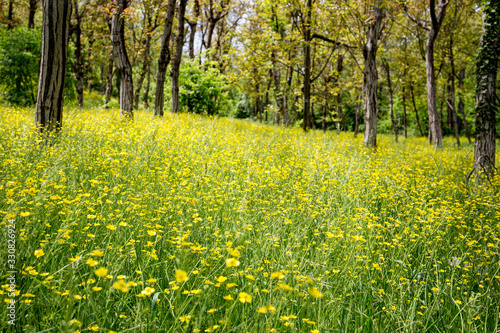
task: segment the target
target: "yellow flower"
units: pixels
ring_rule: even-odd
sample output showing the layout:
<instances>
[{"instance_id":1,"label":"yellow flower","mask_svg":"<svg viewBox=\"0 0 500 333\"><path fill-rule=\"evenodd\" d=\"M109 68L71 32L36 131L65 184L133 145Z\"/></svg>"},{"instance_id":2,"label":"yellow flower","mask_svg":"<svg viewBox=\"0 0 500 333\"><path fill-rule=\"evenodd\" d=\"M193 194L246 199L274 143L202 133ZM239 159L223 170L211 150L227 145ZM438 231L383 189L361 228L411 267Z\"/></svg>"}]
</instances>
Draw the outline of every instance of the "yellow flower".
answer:
<instances>
[{"instance_id":1,"label":"yellow flower","mask_svg":"<svg viewBox=\"0 0 500 333\"><path fill-rule=\"evenodd\" d=\"M247 303L245 302L251 303L252 299L252 296L244 292L240 292L238 296L239 301L242 303Z\"/></svg>"},{"instance_id":2,"label":"yellow flower","mask_svg":"<svg viewBox=\"0 0 500 333\"><path fill-rule=\"evenodd\" d=\"M92 331L96 331L96 332L99 330L99 326L97 325L92 325L94 326L89 326L88 329Z\"/></svg>"},{"instance_id":3,"label":"yellow flower","mask_svg":"<svg viewBox=\"0 0 500 333\"><path fill-rule=\"evenodd\" d=\"M319 298L323 297L323 294L315 287L309 289L309 294L314 297L317 298Z\"/></svg>"},{"instance_id":4,"label":"yellow flower","mask_svg":"<svg viewBox=\"0 0 500 333\"><path fill-rule=\"evenodd\" d=\"M221 276L218 277L214 279L216 280L220 283L222 283L227 280L227 277Z\"/></svg>"},{"instance_id":5,"label":"yellow flower","mask_svg":"<svg viewBox=\"0 0 500 333\"><path fill-rule=\"evenodd\" d=\"M75 324L79 326L83 325L81 324L83 323L75 319L71 319L69 323L71 324Z\"/></svg>"},{"instance_id":6,"label":"yellow flower","mask_svg":"<svg viewBox=\"0 0 500 333\"><path fill-rule=\"evenodd\" d=\"M255 278L251 275L245 275L246 278L250 280L255 281Z\"/></svg>"},{"instance_id":7,"label":"yellow flower","mask_svg":"<svg viewBox=\"0 0 500 333\"><path fill-rule=\"evenodd\" d=\"M78 256L75 256L74 258L70 258L68 259L72 262L76 261L81 257L77 255Z\"/></svg>"},{"instance_id":8,"label":"yellow flower","mask_svg":"<svg viewBox=\"0 0 500 333\"><path fill-rule=\"evenodd\" d=\"M94 271L94 273L99 277L104 277L108 274L109 270L103 267L101 267Z\"/></svg>"},{"instance_id":9,"label":"yellow flower","mask_svg":"<svg viewBox=\"0 0 500 333\"><path fill-rule=\"evenodd\" d=\"M39 249L41 250L35 250L34 255L38 258L44 255L45 254L43 250L44 249Z\"/></svg>"},{"instance_id":10,"label":"yellow flower","mask_svg":"<svg viewBox=\"0 0 500 333\"><path fill-rule=\"evenodd\" d=\"M283 273L279 272L275 272L271 273L271 278L275 278L282 279L286 276Z\"/></svg>"},{"instance_id":11,"label":"yellow flower","mask_svg":"<svg viewBox=\"0 0 500 333\"><path fill-rule=\"evenodd\" d=\"M234 287L238 285L235 283L228 283L227 285L226 283L226 288L229 288L227 289Z\"/></svg>"},{"instance_id":12,"label":"yellow flower","mask_svg":"<svg viewBox=\"0 0 500 333\"><path fill-rule=\"evenodd\" d=\"M32 213L28 212L23 212L19 214L23 217L26 217L30 215Z\"/></svg>"},{"instance_id":13,"label":"yellow flower","mask_svg":"<svg viewBox=\"0 0 500 333\"><path fill-rule=\"evenodd\" d=\"M95 250L89 254L92 256L97 257L102 257L104 255L104 251L96 250Z\"/></svg>"},{"instance_id":14,"label":"yellow flower","mask_svg":"<svg viewBox=\"0 0 500 333\"><path fill-rule=\"evenodd\" d=\"M264 314L268 312L266 311L268 311L266 306L264 306L262 307L257 310L256 311L256 312Z\"/></svg>"},{"instance_id":15,"label":"yellow flower","mask_svg":"<svg viewBox=\"0 0 500 333\"><path fill-rule=\"evenodd\" d=\"M113 288L121 291L125 293L129 291L128 286L128 284L123 280L119 280L113 283Z\"/></svg>"},{"instance_id":16,"label":"yellow flower","mask_svg":"<svg viewBox=\"0 0 500 333\"><path fill-rule=\"evenodd\" d=\"M191 317L191 315L184 315L180 317L179 320L183 323L188 323Z\"/></svg>"},{"instance_id":17,"label":"yellow flower","mask_svg":"<svg viewBox=\"0 0 500 333\"><path fill-rule=\"evenodd\" d=\"M106 228L113 231L116 230L116 226L114 225L107 225Z\"/></svg>"},{"instance_id":18,"label":"yellow flower","mask_svg":"<svg viewBox=\"0 0 500 333\"><path fill-rule=\"evenodd\" d=\"M239 257L241 255L239 250L235 249L234 250L230 249L229 252L230 255L234 257Z\"/></svg>"},{"instance_id":19,"label":"yellow flower","mask_svg":"<svg viewBox=\"0 0 500 333\"><path fill-rule=\"evenodd\" d=\"M459 300L455 300L455 303L459 305L460 305L463 303Z\"/></svg>"},{"instance_id":20,"label":"yellow flower","mask_svg":"<svg viewBox=\"0 0 500 333\"><path fill-rule=\"evenodd\" d=\"M157 279L151 278L152 279L148 279L147 282L149 283L153 283L157 282Z\"/></svg>"},{"instance_id":21,"label":"yellow flower","mask_svg":"<svg viewBox=\"0 0 500 333\"><path fill-rule=\"evenodd\" d=\"M228 301L235 299L230 295L225 295L227 296L223 296L224 299Z\"/></svg>"},{"instance_id":22,"label":"yellow flower","mask_svg":"<svg viewBox=\"0 0 500 333\"><path fill-rule=\"evenodd\" d=\"M86 261L86 265L87 264L92 267L96 266L98 263L99 262L91 258L90 258Z\"/></svg>"},{"instance_id":23,"label":"yellow flower","mask_svg":"<svg viewBox=\"0 0 500 333\"><path fill-rule=\"evenodd\" d=\"M177 282L178 283L182 283L188 280L187 273L183 270L177 269L175 273L175 278Z\"/></svg>"},{"instance_id":24,"label":"yellow flower","mask_svg":"<svg viewBox=\"0 0 500 333\"><path fill-rule=\"evenodd\" d=\"M210 309L206 312L211 313L213 313L217 311L216 309Z\"/></svg>"},{"instance_id":25,"label":"yellow flower","mask_svg":"<svg viewBox=\"0 0 500 333\"><path fill-rule=\"evenodd\" d=\"M233 258L228 258L227 260L226 258L226 263L227 267L236 267L240 265L240 263L237 259Z\"/></svg>"},{"instance_id":26,"label":"yellow flower","mask_svg":"<svg viewBox=\"0 0 500 333\"><path fill-rule=\"evenodd\" d=\"M97 292L103 289L101 288L103 287L97 287L96 286L92 287L93 290Z\"/></svg>"}]
</instances>

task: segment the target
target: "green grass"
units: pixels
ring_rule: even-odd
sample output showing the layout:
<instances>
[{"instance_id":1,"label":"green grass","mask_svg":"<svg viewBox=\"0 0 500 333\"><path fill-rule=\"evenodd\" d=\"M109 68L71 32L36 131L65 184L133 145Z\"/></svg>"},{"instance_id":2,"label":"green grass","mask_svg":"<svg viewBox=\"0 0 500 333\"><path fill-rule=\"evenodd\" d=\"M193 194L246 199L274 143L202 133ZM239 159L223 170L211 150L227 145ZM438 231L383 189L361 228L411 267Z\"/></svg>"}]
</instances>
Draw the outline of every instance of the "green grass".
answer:
<instances>
[{"instance_id":1,"label":"green grass","mask_svg":"<svg viewBox=\"0 0 500 333\"><path fill-rule=\"evenodd\" d=\"M442 150L435 151L421 138L394 143L391 136L381 136L378 151L367 150L351 133L304 132L229 119L206 118L183 114L154 120L150 113L137 112L133 123L120 121L119 111L96 108L65 111L64 128L52 146L36 145L32 133L33 113L24 109L0 109L0 215L3 227L2 244L6 244L8 220L16 223L17 271L17 328L26 332L91 332L420 332L499 332L500 282L498 180L490 189L481 191L466 186L465 177L472 167L471 146L457 151L449 137ZM1 328L6 328L6 306L1 308ZM174 276L180 270L187 272L188 281ZM226 261L232 257L241 264L229 268ZM7 267L6 245L0 263ZM5 285L3 297L9 299Z\"/></svg>"}]
</instances>

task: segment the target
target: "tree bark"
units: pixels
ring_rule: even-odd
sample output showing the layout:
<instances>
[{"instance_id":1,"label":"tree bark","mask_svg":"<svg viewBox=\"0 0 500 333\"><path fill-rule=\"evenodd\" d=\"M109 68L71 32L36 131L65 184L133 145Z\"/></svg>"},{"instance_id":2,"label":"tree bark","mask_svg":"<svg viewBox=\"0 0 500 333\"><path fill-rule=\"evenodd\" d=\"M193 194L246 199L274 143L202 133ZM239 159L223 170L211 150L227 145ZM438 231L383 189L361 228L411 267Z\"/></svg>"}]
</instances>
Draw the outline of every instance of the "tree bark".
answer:
<instances>
[{"instance_id":1,"label":"tree bark","mask_svg":"<svg viewBox=\"0 0 500 333\"><path fill-rule=\"evenodd\" d=\"M145 108L148 108L149 106L149 93L150 87L151 69L151 62L149 62L147 71L147 75L146 86L143 99Z\"/></svg>"},{"instance_id":2,"label":"tree bark","mask_svg":"<svg viewBox=\"0 0 500 333\"><path fill-rule=\"evenodd\" d=\"M9 0L8 9L7 21L8 25L7 26L7 30L11 30L12 29L14 25L13 12L13 8L14 0Z\"/></svg>"},{"instance_id":3,"label":"tree bark","mask_svg":"<svg viewBox=\"0 0 500 333\"><path fill-rule=\"evenodd\" d=\"M310 44L312 39L311 36L312 9L312 0L307 0L307 9L305 22L305 26L303 27L304 45L304 82L303 87L304 91L303 110L303 128L306 132L310 127L310 107L311 73L311 46Z\"/></svg>"},{"instance_id":4,"label":"tree bark","mask_svg":"<svg viewBox=\"0 0 500 333\"><path fill-rule=\"evenodd\" d=\"M110 53L109 57L108 66L107 79L105 97L106 95L106 104L108 104L110 100L113 88L113 68L114 60L113 51L112 47Z\"/></svg>"},{"instance_id":5,"label":"tree bark","mask_svg":"<svg viewBox=\"0 0 500 333\"><path fill-rule=\"evenodd\" d=\"M434 44L443 21L446 14L446 8L449 3L442 0L438 0L438 12L437 17L435 11L435 0L430 0L430 5L431 25L429 35L426 44L425 60L426 60L427 87L428 101L429 129L429 144L433 144L436 149L442 146L442 130L437 110L436 84L434 62Z\"/></svg>"},{"instance_id":6,"label":"tree bark","mask_svg":"<svg viewBox=\"0 0 500 333\"><path fill-rule=\"evenodd\" d=\"M154 116L163 116L164 112L164 89L166 74L167 67L170 62L171 55L170 50L170 42L173 23L174 16L175 12L175 0L168 0L168 7L166 16L165 21L159 58L158 61L158 68L156 80L155 101L155 105Z\"/></svg>"},{"instance_id":7,"label":"tree bark","mask_svg":"<svg viewBox=\"0 0 500 333\"><path fill-rule=\"evenodd\" d=\"M29 0L29 9L28 24L28 28L30 29L34 29L35 17L36 12L37 8L38 0Z\"/></svg>"},{"instance_id":8,"label":"tree bark","mask_svg":"<svg viewBox=\"0 0 500 333\"><path fill-rule=\"evenodd\" d=\"M337 60L337 88L339 89L336 97L337 101L337 116L340 122L342 129L342 130L346 131L346 126L342 108L342 97L340 89L340 76L343 69L343 56L339 53ZM341 128L339 126L337 132L339 132Z\"/></svg>"},{"instance_id":9,"label":"tree bark","mask_svg":"<svg viewBox=\"0 0 500 333\"><path fill-rule=\"evenodd\" d=\"M372 13L372 18L367 35L367 41L363 48L364 64L363 81L365 96L364 106L365 110L365 131L363 144L368 147L376 147L377 131L377 89L378 77L376 65L376 56L378 48L377 44L381 34L381 24L384 17L384 14L379 5L380 1L377 1L374 6Z\"/></svg>"},{"instance_id":10,"label":"tree bark","mask_svg":"<svg viewBox=\"0 0 500 333\"><path fill-rule=\"evenodd\" d=\"M93 47L93 43L95 42L95 39L90 39L88 42L88 53L87 57L86 70L85 70L87 78L87 86L89 95L92 91L92 66L91 59Z\"/></svg>"},{"instance_id":11,"label":"tree bark","mask_svg":"<svg viewBox=\"0 0 500 333\"><path fill-rule=\"evenodd\" d=\"M385 70L387 78L387 84L389 93L390 105L390 116L393 129L394 136L395 138L395 142L398 142L398 135L397 126L395 120L393 106L394 105L393 98L393 91L390 73L390 66L387 60L383 59L383 66Z\"/></svg>"},{"instance_id":12,"label":"tree bark","mask_svg":"<svg viewBox=\"0 0 500 333\"><path fill-rule=\"evenodd\" d=\"M78 104L81 109L83 107L84 99L83 93L84 77L84 73L82 55L82 48L81 37L82 33L81 26L81 19L79 13L77 0L73 0L74 11L75 25L72 27L75 35L75 61L77 85L77 94Z\"/></svg>"},{"instance_id":13,"label":"tree bark","mask_svg":"<svg viewBox=\"0 0 500 333\"><path fill-rule=\"evenodd\" d=\"M417 106L416 105L415 95L414 92L413 84L410 80L410 90L411 94L412 102L414 108L416 120L421 137L422 136L424 136L424 135L421 124L419 119Z\"/></svg>"},{"instance_id":14,"label":"tree bark","mask_svg":"<svg viewBox=\"0 0 500 333\"><path fill-rule=\"evenodd\" d=\"M174 57L172 60L171 81L172 97L172 112L177 114L180 110L179 101L179 78L180 66L182 58L182 51L184 43L184 21L186 6L188 0L180 0L179 6L178 21L178 32L176 38L176 47Z\"/></svg>"},{"instance_id":15,"label":"tree bark","mask_svg":"<svg viewBox=\"0 0 500 333\"><path fill-rule=\"evenodd\" d=\"M498 68L500 49L500 2L496 0L488 0L484 2L483 31L476 61L475 111L476 115L476 136L474 156L474 172L477 178L480 183L487 179L491 179L494 175L495 167L496 123L496 113L498 112L499 98L496 92L496 83Z\"/></svg>"},{"instance_id":16,"label":"tree bark","mask_svg":"<svg viewBox=\"0 0 500 333\"><path fill-rule=\"evenodd\" d=\"M459 98L458 109L461 115L462 115L464 128L468 139L469 144L471 144L471 137L465 113L463 99L463 91L465 75L465 68L462 68L459 72L458 78L459 92Z\"/></svg>"},{"instance_id":17,"label":"tree bark","mask_svg":"<svg viewBox=\"0 0 500 333\"><path fill-rule=\"evenodd\" d=\"M456 109L455 104L455 75L456 77L454 61L453 46L453 38L451 34L450 36L449 53L451 73L450 74L450 87L448 99L448 105L452 114L452 117L457 145L457 147L461 147L460 140L460 136L459 127Z\"/></svg>"},{"instance_id":18,"label":"tree bark","mask_svg":"<svg viewBox=\"0 0 500 333\"><path fill-rule=\"evenodd\" d=\"M68 44L70 20L72 7L71 0L59 1L43 1L43 10L42 45L37 103L35 121L39 133L57 131L62 127L62 115Z\"/></svg>"},{"instance_id":19,"label":"tree bark","mask_svg":"<svg viewBox=\"0 0 500 333\"><path fill-rule=\"evenodd\" d=\"M189 48L189 55L190 59L194 59L194 44L196 33L198 23L198 19L200 12L200 5L198 0L195 0L194 7L193 6L194 15L195 19L194 22L188 22L188 23L190 27Z\"/></svg>"},{"instance_id":20,"label":"tree bark","mask_svg":"<svg viewBox=\"0 0 500 333\"><path fill-rule=\"evenodd\" d=\"M406 100L405 87L403 87L402 93L402 97L403 115L404 130L404 134L405 140L407 137L407 115L406 104Z\"/></svg>"},{"instance_id":21,"label":"tree bark","mask_svg":"<svg viewBox=\"0 0 500 333\"><path fill-rule=\"evenodd\" d=\"M363 89L364 91L363 87L362 90L361 94L358 98L358 102L356 103L355 120L354 132L354 136L356 139L358 132L359 134L359 119L361 111L361 102L363 94Z\"/></svg>"},{"instance_id":22,"label":"tree bark","mask_svg":"<svg viewBox=\"0 0 500 333\"><path fill-rule=\"evenodd\" d=\"M133 91L132 70L130 62L126 51L124 33L124 20L123 13L128 4L128 0L115 0L116 7L114 10L112 20L111 38L116 66L120 73L120 81L119 102L122 115L127 118L133 118Z\"/></svg>"},{"instance_id":23,"label":"tree bark","mask_svg":"<svg viewBox=\"0 0 500 333\"><path fill-rule=\"evenodd\" d=\"M134 102L135 100L135 109L138 109L139 105L140 93L149 65L149 58L151 39L151 34L149 33L149 29L147 29L143 57L143 62L142 67L141 74L137 83L137 87L136 88Z\"/></svg>"}]
</instances>

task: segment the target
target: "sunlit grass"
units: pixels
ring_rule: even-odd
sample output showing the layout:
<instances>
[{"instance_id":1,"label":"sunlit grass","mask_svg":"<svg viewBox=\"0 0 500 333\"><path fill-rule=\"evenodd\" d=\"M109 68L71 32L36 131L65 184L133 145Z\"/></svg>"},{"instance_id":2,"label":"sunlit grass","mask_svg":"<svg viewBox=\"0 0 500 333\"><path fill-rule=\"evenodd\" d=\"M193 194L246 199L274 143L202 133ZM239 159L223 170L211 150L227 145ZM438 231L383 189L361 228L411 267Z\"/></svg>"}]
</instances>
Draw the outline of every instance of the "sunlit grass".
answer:
<instances>
[{"instance_id":1,"label":"sunlit grass","mask_svg":"<svg viewBox=\"0 0 500 333\"><path fill-rule=\"evenodd\" d=\"M464 182L473 165L469 147L457 150L449 138L442 150L434 151L423 138L406 140L395 145L390 136L382 136L376 153L361 146L361 136L354 140L351 133L303 132L299 129L283 129L229 119L205 118L184 114L154 120L150 113L137 112L133 123L121 121L119 111L98 109L65 111L63 129L53 146L37 145L32 134L33 113L24 109L0 109L0 214L4 231L8 220L14 218L17 229L17 324L26 332L122 331L135 332L407 332L492 331L498 330L500 298L499 232L500 220L498 181L488 194L471 191ZM1 298L8 298L5 276ZM6 267L6 245L0 261ZM6 318L6 307L1 307L2 318ZM8 235L2 232L2 245Z\"/></svg>"}]
</instances>

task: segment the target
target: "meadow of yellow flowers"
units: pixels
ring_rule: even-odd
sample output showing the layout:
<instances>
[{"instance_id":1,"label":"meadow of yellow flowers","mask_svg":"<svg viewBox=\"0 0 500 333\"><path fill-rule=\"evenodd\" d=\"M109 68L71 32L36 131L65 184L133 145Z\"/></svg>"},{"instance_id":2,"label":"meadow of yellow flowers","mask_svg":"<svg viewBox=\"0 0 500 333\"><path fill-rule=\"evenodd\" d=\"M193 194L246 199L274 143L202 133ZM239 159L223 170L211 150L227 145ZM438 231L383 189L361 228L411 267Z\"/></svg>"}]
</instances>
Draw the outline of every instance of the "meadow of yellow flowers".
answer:
<instances>
[{"instance_id":1,"label":"meadow of yellow flowers","mask_svg":"<svg viewBox=\"0 0 500 333\"><path fill-rule=\"evenodd\" d=\"M367 149L349 133L326 133L273 127L232 119L167 114L163 119L154 119L150 113L137 112L133 122L121 121L118 110L65 110L63 130L51 145L37 144L33 132L33 109L0 108L0 215L2 227L2 269L7 266L7 223L16 224L16 327L25 332L422 332L498 332L500 325L500 201L498 176L489 191L478 191L465 181L473 162L470 147L457 150L450 139L440 151L434 151L423 138L394 143L391 137L382 137L377 151ZM7 274L2 276L0 296L9 303ZM0 307L1 329L7 328L7 305Z\"/></svg>"}]
</instances>

